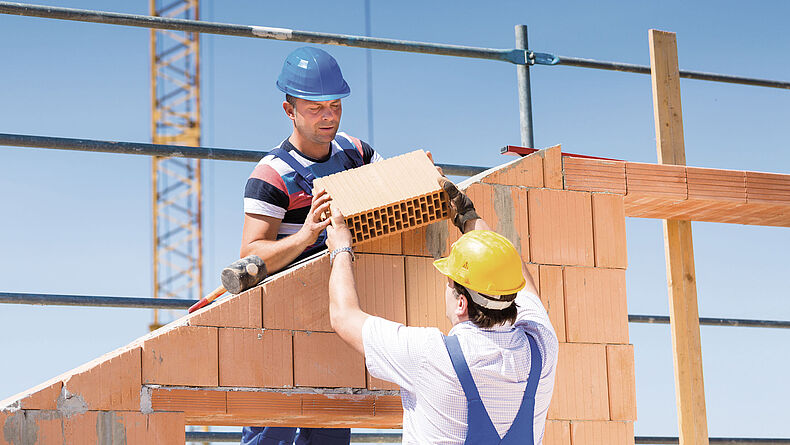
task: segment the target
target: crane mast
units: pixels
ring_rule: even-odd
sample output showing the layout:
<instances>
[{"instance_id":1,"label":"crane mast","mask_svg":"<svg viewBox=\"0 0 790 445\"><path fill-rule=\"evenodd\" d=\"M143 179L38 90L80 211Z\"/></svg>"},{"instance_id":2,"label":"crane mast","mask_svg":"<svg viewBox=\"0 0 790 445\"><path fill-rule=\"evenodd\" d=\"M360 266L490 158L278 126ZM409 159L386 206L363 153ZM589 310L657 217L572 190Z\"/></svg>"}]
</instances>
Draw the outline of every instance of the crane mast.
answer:
<instances>
[{"instance_id":1,"label":"crane mast","mask_svg":"<svg viewBox=\"0 0 790 445\"><path fill-rule=\"evenodd\" d=\"M152 157L153 226L153 294L155 298L177 298L200 299L203 293L202 270L201 189L201 162L197 159ZM151 131L153 143L193 146L200 146L201 135L200 114L199 38L198 33L152 29L150 43L151 67ZM149 0L150 15L155 16L199 20L199 0ZM154 309L151 330L163 325L159 312Z\"/></svg>"}]
</instances>

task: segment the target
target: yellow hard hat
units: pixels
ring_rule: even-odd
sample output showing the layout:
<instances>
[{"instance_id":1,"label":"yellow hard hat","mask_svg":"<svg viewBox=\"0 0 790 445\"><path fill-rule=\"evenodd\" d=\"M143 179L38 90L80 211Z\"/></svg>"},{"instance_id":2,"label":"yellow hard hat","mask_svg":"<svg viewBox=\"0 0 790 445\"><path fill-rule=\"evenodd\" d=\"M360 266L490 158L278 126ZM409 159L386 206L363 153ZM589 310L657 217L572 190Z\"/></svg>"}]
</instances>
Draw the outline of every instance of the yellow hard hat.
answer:
<instances>
[{"instance_id":1,"label":"yellow hard hat","mask_svg":"<svg viewBox=\"0 0 790 445\"><path fill-rule=\"evenodd\" d=\"M521 290L526 284L522 271L520 255L511 242L504 237L492 231L482 230L474 230L463 235L452 245L449 257L436 260L433 264L442 273L468 289L484 294L497 296L515 293Z\"/></svg>"}]
</instances>

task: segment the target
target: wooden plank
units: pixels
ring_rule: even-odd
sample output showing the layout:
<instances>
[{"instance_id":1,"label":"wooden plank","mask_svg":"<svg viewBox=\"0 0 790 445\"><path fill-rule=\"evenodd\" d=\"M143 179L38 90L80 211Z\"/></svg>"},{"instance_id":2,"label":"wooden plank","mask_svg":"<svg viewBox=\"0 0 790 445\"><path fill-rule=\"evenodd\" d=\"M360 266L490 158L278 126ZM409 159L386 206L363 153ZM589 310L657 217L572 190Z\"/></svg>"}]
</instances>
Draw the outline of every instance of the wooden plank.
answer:
<instances>
[{"instance_id":1,"label":"wooden plank","mask_svg":"<svg viewBox=\"0 0 790 445\"><path fill-rule=\"evenodd\" d=\"M680 444L687 445L697 445L708 444L708 437L702 367L701 349L692 238L690 221L674 220L663 220L670 307L670 316ZM649 33L652 84L658 159L660 164L686 165L685 157L676 38L675 34L651 29Z\"/></svg>"}]
</instances>

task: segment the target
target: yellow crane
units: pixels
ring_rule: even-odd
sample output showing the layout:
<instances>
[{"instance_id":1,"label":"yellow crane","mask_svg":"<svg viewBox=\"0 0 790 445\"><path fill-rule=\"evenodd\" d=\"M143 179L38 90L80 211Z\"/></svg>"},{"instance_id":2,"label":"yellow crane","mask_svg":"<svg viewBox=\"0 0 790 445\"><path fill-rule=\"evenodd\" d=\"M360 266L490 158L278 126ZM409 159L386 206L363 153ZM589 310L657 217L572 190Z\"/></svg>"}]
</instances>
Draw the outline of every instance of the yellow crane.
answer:
<instances>
[{"instance_id":1,"label":"yellow crane","mask_svg":"<svg viewBox=\"0 0 790 445\"><path fill-rule=\"evenodd\" d=\"M200 299L203 293L202 268L201 191L201 161L196 159L153 157L152 162L153 221L153 297ZM150 43L151 67L151 131L153 143L193 146L200 146L201 134L200 103L199 38L198 33L152 29ZM199 0L149 0L150 15L155 16L199 20ZM161 327L160 313L154 309L151 330Z\"/></svg>"}]
</instances>

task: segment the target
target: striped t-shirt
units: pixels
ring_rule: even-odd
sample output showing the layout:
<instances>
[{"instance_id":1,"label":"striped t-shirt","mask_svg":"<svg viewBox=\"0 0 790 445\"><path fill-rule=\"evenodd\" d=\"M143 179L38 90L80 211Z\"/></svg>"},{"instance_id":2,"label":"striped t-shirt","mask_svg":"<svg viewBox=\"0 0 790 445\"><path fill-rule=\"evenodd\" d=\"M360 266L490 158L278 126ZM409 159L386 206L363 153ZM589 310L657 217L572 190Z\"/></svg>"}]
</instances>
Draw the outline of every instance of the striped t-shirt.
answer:
<instances>
[{"instance_id":1,"label":"striped t-shirt","mask_svg":"<svg viewBox=\"0 0 790 445\"><path fill-rule=\"evenodd\" d=\"M309 212L313 194L304 192L296 181L296 172L281 159L270 154L263 157L256 166L246 184L244 196L244 213L261 215L282 219L277 236L279 239L298 232L304 223ZM337 141L332 141L330 155L324 160L313 159L301 153L286 139L280 147L285 150L298 162L312 172L315 177L322 177L345 170L343 159L346 156ZM345 138L353 143L357 150L361 153L364 165L383 159L368 143L340 132L336 136ZM322 233L314 244L307 247L296 260L309 256L324 247L326 233Z\"/></svg>"}]
</instances>

